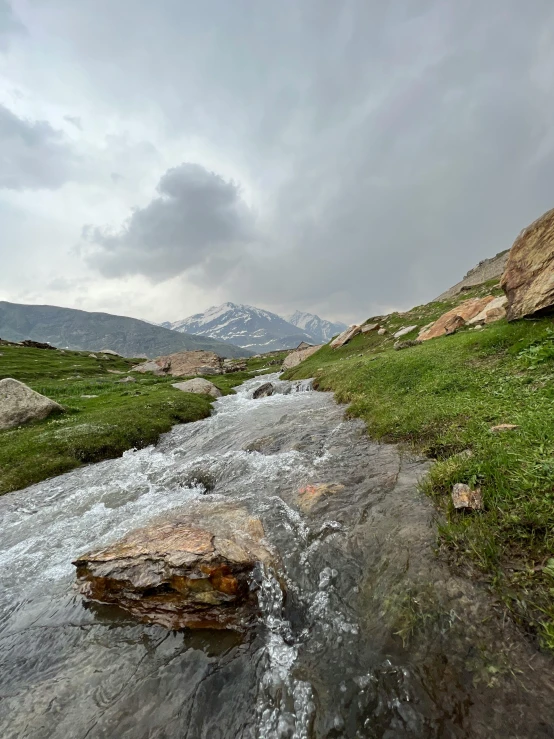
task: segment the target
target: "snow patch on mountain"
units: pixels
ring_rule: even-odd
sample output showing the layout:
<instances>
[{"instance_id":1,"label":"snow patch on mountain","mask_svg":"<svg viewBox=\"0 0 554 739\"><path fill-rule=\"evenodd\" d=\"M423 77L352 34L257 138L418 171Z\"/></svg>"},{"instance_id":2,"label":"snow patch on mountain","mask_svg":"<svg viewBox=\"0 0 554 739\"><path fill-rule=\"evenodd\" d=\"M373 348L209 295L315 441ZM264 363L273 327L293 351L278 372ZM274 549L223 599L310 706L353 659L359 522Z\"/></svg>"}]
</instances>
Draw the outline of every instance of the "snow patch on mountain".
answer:
<instances>
[{"instance_id":1,"label":"snow patch on mountain","mask_svg":"<svg viewBox=\"0 0 554 739\"><path fill-rule=\"evenodd\" d=\"M296 311L293 313L283 318L291 324L304 331L311 336L319 343L327 343L332 338L347 328L346 324L339 322L331 322L311 313Z\"/></svg>"}]
</instances>

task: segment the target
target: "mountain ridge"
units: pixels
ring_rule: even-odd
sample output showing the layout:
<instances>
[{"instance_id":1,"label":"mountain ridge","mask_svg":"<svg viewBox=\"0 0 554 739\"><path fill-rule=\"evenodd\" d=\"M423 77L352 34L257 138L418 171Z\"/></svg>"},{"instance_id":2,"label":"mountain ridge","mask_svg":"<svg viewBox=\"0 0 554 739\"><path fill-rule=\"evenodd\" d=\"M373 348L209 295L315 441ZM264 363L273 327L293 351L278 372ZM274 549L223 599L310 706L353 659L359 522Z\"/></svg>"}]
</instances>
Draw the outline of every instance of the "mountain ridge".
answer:
<instances>
[{"instance_id":1,"label":"mountain ridge","mask_svg":"<svg viewBox=\"0 0 554 739\"><path fill-rule=\"evenodd\" d=\"M344 324L333 324L314 315L297 311L291 315L299 324L292 323L285 318L269 311L245 304L227 302L217 306L212 306L202 313L198 313L181 320L173 322L166 322L160 325L178 332L186 331L199 336L209 336L223 342L229 342L252 351L263 352L294 348L301 342L315 344L327 342L331 336L339 332ZM311 325L309 331L301 324Z\"/></svg>"},{"instance_id":2,"label":"mountain ridge","mask_svg":"<svg viewBox=\"0 0 554 739\"><path fill-rule=\"evenodd\" d=\"M30 305L0 301L0 337L12 341L21 341L27 339L49 343L59 347L77 350L99 351L105 348L112 349L123 356L136 357L143 355L154 357L181 351L200 349L212 351L224 357L247 357L252 353L228 342L221 342L206 336L199 337L172 330L134 318L101 312L93 312L48 305Z\"/></svg>"}]
</instances>

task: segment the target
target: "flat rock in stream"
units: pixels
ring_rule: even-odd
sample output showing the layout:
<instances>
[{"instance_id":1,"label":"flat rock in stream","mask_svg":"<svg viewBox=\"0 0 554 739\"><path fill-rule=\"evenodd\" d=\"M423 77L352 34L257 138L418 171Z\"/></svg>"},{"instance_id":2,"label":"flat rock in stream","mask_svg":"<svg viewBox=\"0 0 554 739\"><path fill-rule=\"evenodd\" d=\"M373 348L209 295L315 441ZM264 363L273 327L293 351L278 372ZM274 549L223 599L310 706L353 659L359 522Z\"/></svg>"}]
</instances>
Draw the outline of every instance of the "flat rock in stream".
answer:
<instances>
[{"instance_id":1,"label":"flat rock in stream","mask_svg":"<svg viewBox=\"0 0 554 739\"><path fill-rule=\"evenodd\" d=\"M192 628L243 629L252 623L258 610L257 595L253 586L253 571L258 563L270 564L274 558L264 542L264 530L260 520L251 516L245 509L226 503L197 503L189 508L187 513L132 532L119 541L105 548L84 554L72 563L77 567L77 586L88 601L119 606L141 621L158 624L169 629Z\"/></svg>"}]
</instances>

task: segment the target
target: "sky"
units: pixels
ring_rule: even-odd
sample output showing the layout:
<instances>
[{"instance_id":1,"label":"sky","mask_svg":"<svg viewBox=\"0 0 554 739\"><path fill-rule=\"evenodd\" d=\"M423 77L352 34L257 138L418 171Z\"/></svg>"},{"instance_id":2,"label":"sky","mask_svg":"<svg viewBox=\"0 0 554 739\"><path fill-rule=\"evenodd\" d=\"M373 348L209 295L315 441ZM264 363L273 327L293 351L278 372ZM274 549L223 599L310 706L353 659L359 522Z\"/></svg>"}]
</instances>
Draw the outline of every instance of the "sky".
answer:
<instances>
[{"instance_id":1,"label":"sky","mask_svg":"<svg viewBox=\"0 0 554 739\"><path fill-rule=\"evenodd\" d=\"M348 323L428 301L459 280L477 262L511 246L520 230L554 205L554 2L543 0L232 0L0 0L0 300L98 310L156 321L177 320L229 300L286 314L298 309Z\"/></svg>"}]
</instances>

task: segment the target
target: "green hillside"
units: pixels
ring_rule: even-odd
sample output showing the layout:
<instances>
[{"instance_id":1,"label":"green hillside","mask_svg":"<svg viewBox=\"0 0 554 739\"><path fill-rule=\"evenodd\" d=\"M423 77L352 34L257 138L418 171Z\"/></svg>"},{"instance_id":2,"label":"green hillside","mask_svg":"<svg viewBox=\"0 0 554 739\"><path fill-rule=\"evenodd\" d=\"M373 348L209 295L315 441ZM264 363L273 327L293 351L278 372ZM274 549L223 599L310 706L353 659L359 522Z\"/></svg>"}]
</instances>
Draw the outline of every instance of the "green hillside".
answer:
<instances>
[{"instance_id":1,"label":"green hillside","mask_svg":"<svg viewBox=\"0 0 554 739\"><path fill-rule=\"evenodd\" d=\"M210 350L223 357L244 357L252 354L247 350L209 338L180 333L133 318L45 305L31 305L17 304L0 301L0 338L10 341L21 341L27 339L49 343L60 348L75 350L94 351L110 349L126 357L146 356L150 358L185 350Z\"/></svg>"}]
</instances>

